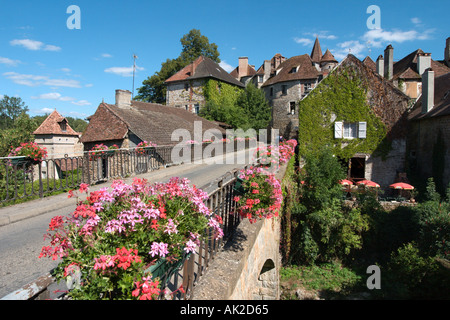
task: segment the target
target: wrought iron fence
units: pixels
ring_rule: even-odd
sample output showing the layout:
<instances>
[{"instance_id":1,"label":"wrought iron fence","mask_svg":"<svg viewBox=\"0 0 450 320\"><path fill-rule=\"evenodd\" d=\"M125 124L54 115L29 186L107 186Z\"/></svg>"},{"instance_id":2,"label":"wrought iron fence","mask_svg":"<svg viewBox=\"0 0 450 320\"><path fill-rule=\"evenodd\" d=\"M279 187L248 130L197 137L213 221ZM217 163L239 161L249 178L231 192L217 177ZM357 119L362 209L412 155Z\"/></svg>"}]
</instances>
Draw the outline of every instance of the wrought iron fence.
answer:
<instances>
[{"instance_id":1,"label":"wrought iron fence","mask_svg":"<svg viewBox=\"0 0 450 320\"><path fill-rule=\"evenodd\" d=\"M80 156L46 159L40 162L33 162L23 157L0 158L0 203L4 205L16 203L23 199L39 198L76 188L83 183L91 185L117 178L124 178L132 175L145 173L171 164L171 156L172 146L160 146L149 150L129 149L120 149L100 154L91 151L85 152Z\"/></svg>"}]
</instances>

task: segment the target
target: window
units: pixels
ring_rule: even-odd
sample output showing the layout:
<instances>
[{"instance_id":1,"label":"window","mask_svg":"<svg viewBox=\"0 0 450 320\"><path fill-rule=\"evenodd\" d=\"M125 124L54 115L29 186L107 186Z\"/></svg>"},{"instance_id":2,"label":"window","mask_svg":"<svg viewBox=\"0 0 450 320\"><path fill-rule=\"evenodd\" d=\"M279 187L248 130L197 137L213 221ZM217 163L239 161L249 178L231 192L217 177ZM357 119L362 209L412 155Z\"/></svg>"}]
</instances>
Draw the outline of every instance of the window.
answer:
<instances>
[{"instance_id":1,"label":"window","mask_svg":"<svg viewBox=\"0 0 450 320\"><path fill-rule=\"evenodd\" d=\"M293 115L295 114L295 101L291 101L289 107L289 113Z\"/></svg>"},{"instance_id":2,"label":"window","mask_svg":"<svg viewBox=\"0 0 450 320\"><path fill-rule=\"evenodd\" d=\"M282 94L285 95L287 94L287 85L282 85Z\"/></svg>"},{"instance_id":3,"label":"window","mask_svg":"<svg viewBox=\"0 0 450 320\"><path fill-rule=\"evenodd\" d=\"M273 87L271 87L270 90L270 96L273 96Z\"/></svg>"},{"instance_id":4,"label":"window","mask_svg":"<svg viewBox=\"0 0 450 320\"><path fill-rule=\"evenodd\" d=\"M199 104L195 104L194 106L195 110L195 114L199 114L199 110L200 108Z\"/></svg>"},{"instance_id":5,"label":"window","mask_svg":"<svg viewBox=\"0 0 450 320\"><path fill-rule=\"evenodd\" d=\"M346 122L336 121L334 125L335 137L337 139L353 139L358 138L362 139L366 138L366 131L367 123L365 122Z\"/></svg>"},{"instance_id":6,"label":"window","mask_svg":"<svg viewBox=\"0 0 450 320\"><path fill-rule=\"evenodd\" d=\"M259 75L258 76L258 82L261 83L263 82L263 76Z\"/></svg>"},{"instance_id":7,"label":"window","mask_svg":"<svg viewBox=\"0 0 450 320\"><path fill-rule=\"evenodd\" d=\"M61 127L62 132L66 132L67 130L67 123L64 119L63 121L59 123L60 125L60 129Z\"/></svg>"}]
</instances>

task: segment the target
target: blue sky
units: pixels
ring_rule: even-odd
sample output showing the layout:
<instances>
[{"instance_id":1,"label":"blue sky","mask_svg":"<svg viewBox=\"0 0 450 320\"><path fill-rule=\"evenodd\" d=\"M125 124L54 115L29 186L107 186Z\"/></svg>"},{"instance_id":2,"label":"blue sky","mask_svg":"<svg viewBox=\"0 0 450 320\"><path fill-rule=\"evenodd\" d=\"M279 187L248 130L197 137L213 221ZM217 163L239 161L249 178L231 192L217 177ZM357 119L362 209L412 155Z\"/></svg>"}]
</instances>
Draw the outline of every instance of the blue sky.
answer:
<instances>
[{"instance_id":1,"label":"blue sky","mask_svg":"<svg viewBox=\"0 0 450 320\"><path fill-rule=\"evenodd\" d=\"M434 60L443 60L445 41L450 35L450 21L447 14L447 0L409 1L354 0L290 1L241 0L237 1L146 1L130 0L126 1L46 0L18 0L12 1L0 0L0 98L4 95L21 97L30 110L29 115L44 114L56 109L63 115L84 118L94 113L100 102L114 103L115 88L132 90L132 76L133 54L138 55L135 89L141 86L142 81L159 70L162 62L169 58L176 58L181 52L180 38L194 28L218 45L223 67L229 71L236 67L240 56L249 56L249 63L258 68L265 59L271 59L277 52L288 58L311 52L314 39L318 34L323 53L328 48L339 61L349 52L361 59L368 55L375 61L389 43L394 46L394 60L398 60L418 48L431 53ZM66 22L71 15L66 10L71 5L77 5L81 11L80 29L69 29ZM380 7L380 29L372 30L367 27L367 20L373 15L366 10L371 4Z\"/></svg>"}]
</instances>

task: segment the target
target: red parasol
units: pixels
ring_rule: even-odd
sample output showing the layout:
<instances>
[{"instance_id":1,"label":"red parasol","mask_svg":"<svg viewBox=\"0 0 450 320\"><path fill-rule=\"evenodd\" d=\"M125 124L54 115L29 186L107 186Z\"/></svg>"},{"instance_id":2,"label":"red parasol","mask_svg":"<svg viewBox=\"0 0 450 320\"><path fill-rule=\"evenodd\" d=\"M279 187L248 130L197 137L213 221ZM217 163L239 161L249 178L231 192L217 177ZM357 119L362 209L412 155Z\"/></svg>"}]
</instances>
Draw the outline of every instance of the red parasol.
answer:
<instances>
[{"instance_id":1,"label":"red parasol","mask_svg":"<svg viewBox=\"0 0 450 320\"><path fill-rule=\"evenodd\" d=\"M389 187L396 189L408 190L412 190L415 188L411 185L406 183L400 182L392 184Z\"/></svg>"},{"instance_id":2,"label":"red parasol","mask_svg":"<svg viewBox=\"0 0 450 320\"><path fill-rule=\"evenodd\" d=\"M362 185L361 184L367 187L373 187L378 188L381 186L377 183L369 180L364 180L357 182L358 185Z\"/></svg>"},{"instance_id":3,"label":"red parasol","mask_svg":"<svg viewBox=\"0 0 450 320\"><path fill-rule=\"evenodd\" d=\"M339 182L341 185L350 186L348 185L353 185L353 182L349 180L345 179L341 180L339 180Z\"/></svg>"}]
</instances>

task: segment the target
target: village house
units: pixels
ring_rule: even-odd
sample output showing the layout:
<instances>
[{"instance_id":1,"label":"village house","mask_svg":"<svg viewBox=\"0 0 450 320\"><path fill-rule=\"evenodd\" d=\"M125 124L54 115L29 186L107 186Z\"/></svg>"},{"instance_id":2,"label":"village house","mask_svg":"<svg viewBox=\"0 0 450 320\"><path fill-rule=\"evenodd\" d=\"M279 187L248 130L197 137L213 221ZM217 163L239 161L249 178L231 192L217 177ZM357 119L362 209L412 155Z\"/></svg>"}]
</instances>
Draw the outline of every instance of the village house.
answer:
<instances>
[{"instance_id":1,"label":"village house","mask_svg":"<svg viewBox=\"0 0 450 320\"><path fill-rule=\"evenodd\" d=\"M200 56L193 62L185 67L165 81L167 89L166 98L166 105L183 109L193 113L198 114L201 107L205 105L206 102L203 93L203 88L207 81L211 79L236 86L243 89L245 85L227 72L217 63L211 59L207 57Z\"/></svg>"},{"instance_id":2,"label":"village house","mask_svg":"<svg viewBox=\"0 0 450 320\"><path fill-rule=\"evenodd\" d=\"M127 90L116 90L116 99L115 104L100 103L94 115L89 118L89 123L82 136L81 141L84 145L84 150L89 151L95 144L102 143L108 146L115 144L121 148L135 148L140 142L145 141L156 143L159 146L168 146L177 144L179 141L172 141L172 133L178 129L184 129L188 131L193 139L194 135L194 123L197 121L202 126L202 133L210 129L215 129L222 134L220 138L225 134L225 130L212 122L202 118L185 109L138 101L131 100L131 92Z\"/></svg>"},{"instance_id":3,"label":"village house","mask_svg":"<svg viewBox=\"0 0 450 320\"><path fill-rule=\"evenodd\" d=\"M422 76L425 70L431 67L434 70L436 78L449 72L450 72L449 51L450 38L448 38L446 42L445 51L445 57L444 61L439 61L431 59L431 53L426 53L421 49L417 49L398 61L394 62L394 48L389 44L384 51L384 57L381 55L377 58L376 65L377 72L384 77L389 80L411 98L416 99L421 95L422 89Z\"/></svg>"},{"instance_id":4,"label":"village house","mask_svg":"<svg viewBox=\"0 0 450 320\"><path fill-rule=\"evenodd\" d=\"M430 177L433 177L439 191L445 191L450 182L450 150L449 146L450 140L450 73L437 76L433 68L427 68L422 75L422 93L412 109L408 117L409 121L408 141L407 148L409 170L415 178L425 180Z\"/></svg>"},{"instance_id":5,"label":"village house","mask_svg":"<svg viewBox=\"0 0 450 320\"><path fill-rule=\"evenodd\" d=\"M277 53L270 60L265 60L250 80L256 87L261 88L264 83L272 76L275 74L275 71L281 63L282 63L287 59L279 53Z\"/></svg>"},{"instance_id":6,"label":"village house","mask_svg":"<svg viewBox=\"0 0 450 320\"><path fill-rule=\"evenodd\" d=\"M318 38L316 38L311 55L306 54L292 57L285 60L276 66L274 71L271 75L261 86L272 109L272 119L270 127L279 130L279 134L286 139L295 137L298 127L298 102L302 99L325 77L339 63L328 49L322 56L322 52Z\"/></svg>"},{"instance_id":7,"label":"village house","mask_svg":"<svg viewBox=\"0 0 450 320\"><path fill-rule=\"evenodd\" d=\"M333 99L339 95L339 91L343 90L337 81L321 81L300 103L300 108L303 108L303 103L312 103L319 113L325 116L329 116L331 121L329 126L320 119L316 120L320 130L334 130L326 134L329 138L330 143L344 148L351 143L357 143L356 146L362 145L367 142L366 148L370 147L371 151L357 149L344 164L347 166L347 178L355 182L366 179L377 182L385 190L390 184L394 183L399 176L405 172L405 160L407 129L407 111L411 104L411 99L389 81L382 77L353 55L349 54L332 72L329 76L346 77L350 74L365 86L365 102L371 110L370 114L353 115L353 120L342 115L352 115L350 103L334 101L335 107L340 109L340 113L327 115L330 111L327 106L320 105L320 96L328 92L327 99ZM372 117L378 118L385 127L387 133L382 138L388 142L391 147L385 150L384 156L380 151L381 145L367 146L370 142L375 140L375 136L380 134L376 127L368 127ZM303 143L308 143L307 138L303 136ZM298 134L310 134L302 131ZM310 136L311 140L316 138Z\"/></svg>"},{"instance_id":8,"label":"village house","mask_svg":"<svg viewBox=\"0 0 450 320\"><path fill-rule=\"evenodd\" d=\"M256 73L256 71L254 67L254 65L250 65L248 62L248 57L239 57L239 63L237 67L232 71L230 73L231 77L232 76L245 85L247 85Z\"/></svg>"},{"instance_id":9,"label":"village house","mask_svg":"<svg viewBox=\"0 0 450 320\"><path fill-rule=\"evenodd\" d=\"M75 157L83 154L83 145L79 140L81 133L74 131L70 126L66 118L64 117L55 109L42 123L33 133L35 142L41 146L46 148L48 154L47 159L54 159ZM57 160L53 161L45 161L42 165L42 174L44 178L54 178L59 179L63 171L76 169L67 165L68 161L62 161Z\"/></svg>"}]
</instances>

